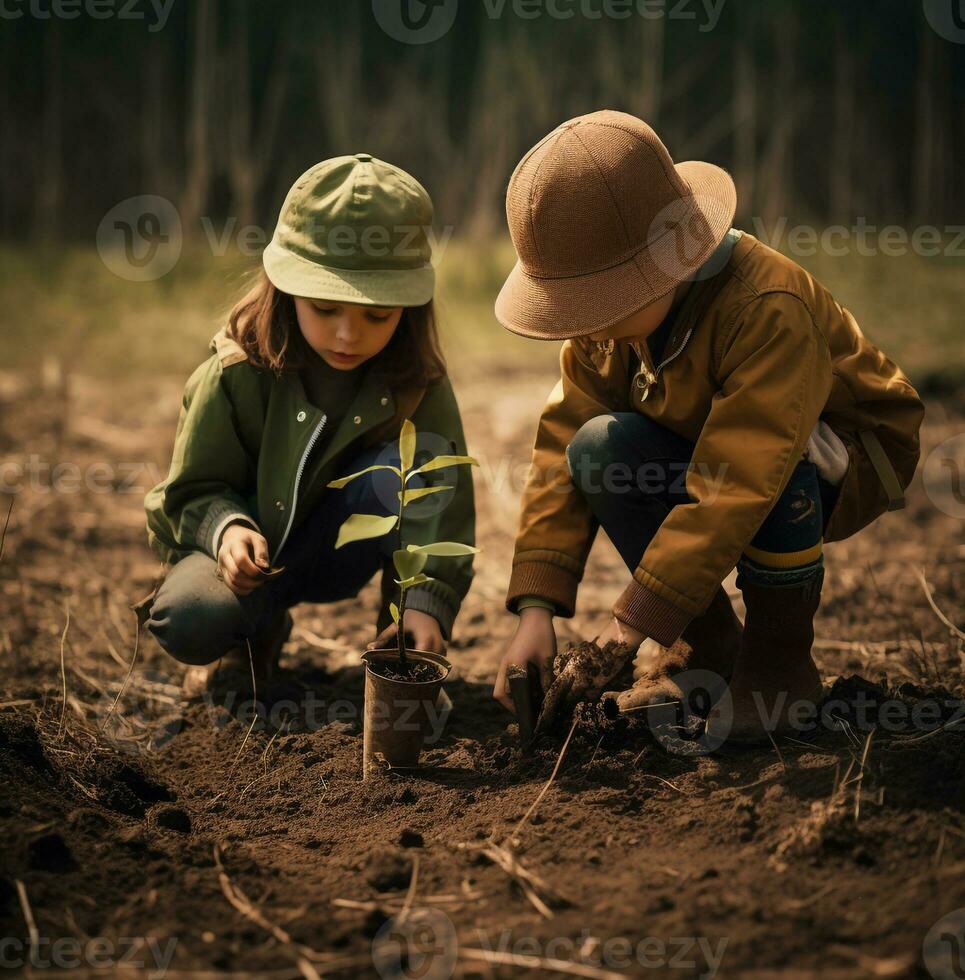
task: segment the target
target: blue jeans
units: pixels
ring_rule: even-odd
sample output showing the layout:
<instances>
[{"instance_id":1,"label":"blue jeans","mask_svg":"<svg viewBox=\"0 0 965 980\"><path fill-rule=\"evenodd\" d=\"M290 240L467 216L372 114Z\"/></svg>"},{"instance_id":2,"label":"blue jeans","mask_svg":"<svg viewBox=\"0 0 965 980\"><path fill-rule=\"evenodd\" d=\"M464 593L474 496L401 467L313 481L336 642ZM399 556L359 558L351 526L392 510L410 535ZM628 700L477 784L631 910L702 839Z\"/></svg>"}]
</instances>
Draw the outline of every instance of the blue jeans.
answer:
<instances>
[{"instance_id":1,"label":"blue jeans","mask_svg":"<svg viewBox=\"0 0 965 980\"><path fill-rule=\"evenodd\" d=\"M154 598L146 625L164 650L181 662L198 665L210 663L262 632L282 612L301 602L324 603L354 597L391 557L395 542L391 534L334 548L340 526L353 513L388 515L396 488L394 474L381 472L357 478L341 490L325 490L319 503L291 533L275 563L286 569L245 596L235 595L219 575L216 561L203 552L193 552L173 565ZM398 451L392 461L382 445L358 456L344 468L345 476L375 463L398 462ZM409 482L410 488L419 486L418 477Z\"/></svg>"},{"instance_id":2,"label":"blue jeans","mask_svg":"<svg viewBox=\"0 0 965 980\"><path fill-rule=\"evenodd\" d=\"M675 505L695 502L686 490L686 475L695 445L636 411L595 417L582 426L567 448L568 465L574 483L588 503L596 521L603 527L630 571L635 570L655 533ZM785 490L773 506L738 563L738 587L746 581L773 586L794 586L817 577L823 571L823 555L791 568L782 556L813 549L821 542L838 490L820 476L812 462L803 459L795 468Z\"/></svg>"}]
</instances>

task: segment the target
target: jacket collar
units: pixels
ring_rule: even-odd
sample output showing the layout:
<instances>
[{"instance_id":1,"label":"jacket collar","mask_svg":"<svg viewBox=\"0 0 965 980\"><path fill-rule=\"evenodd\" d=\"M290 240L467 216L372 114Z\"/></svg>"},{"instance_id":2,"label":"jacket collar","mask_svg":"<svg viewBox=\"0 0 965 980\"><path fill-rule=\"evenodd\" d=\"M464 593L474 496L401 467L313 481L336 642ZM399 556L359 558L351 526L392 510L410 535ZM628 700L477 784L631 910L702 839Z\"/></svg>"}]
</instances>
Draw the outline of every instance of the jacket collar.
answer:
<instances>
[{"instance_id":1,"label":"jacket collar","mask_svg":"<svg viewBox=\"0 0 965 980\"><path fill-rule=\"evenodd\" d=\"M397 404L386 375L379 365L373 364L368 370L358 391L337 429L325 441L319 465L323 467L350 444L393 417L396 412ZM323 413L308 400L302 380L296 372L286 372L278 383L285 385L296 411L304 411L318 423ZM244 349L226 333L226 328L222 328L210 341L209 349L216 353L223 367L248 360Z\"/></svg>"},{"instance_id":2,"label":"jacket collar","mask_svg":"<svg viewBox=\"0 0 965 980\"><path fill-rule=\"evenodd\" d=\"M677 310L674 327L665 345L661 360L661 365L675 358L684 350L696 324L728 278L735 264L735 248L744 236L743 232L735 228L731 228L713 253L699 268L694 276L694 283L688 291ZM659 366L653 364L648 345L644 342L636 342L631 345L639 360L645 366L650 377L655 378Z\"/></svg>"}]
</instances>

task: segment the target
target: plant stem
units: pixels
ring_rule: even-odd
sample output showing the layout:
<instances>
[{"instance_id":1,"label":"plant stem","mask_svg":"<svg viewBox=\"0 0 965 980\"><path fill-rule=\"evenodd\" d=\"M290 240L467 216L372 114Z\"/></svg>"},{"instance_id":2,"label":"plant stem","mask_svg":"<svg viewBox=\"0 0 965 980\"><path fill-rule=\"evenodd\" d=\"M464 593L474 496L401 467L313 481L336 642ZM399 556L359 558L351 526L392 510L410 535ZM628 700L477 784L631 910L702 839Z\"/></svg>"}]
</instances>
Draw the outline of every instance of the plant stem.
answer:
<instances>
[{"instance_id":1,"label":"plant stem","mask_svg":"<svg viewBox=\"0 0 965 980\"><path fill-rule=\"evenodd\" d=\"M404 618L406 599L406 589L400 585L399 605L398 609L399 615L397 627L397 646L401 668L404 673L408 674L408 668L405 647L404 624ZM398 545L399 551L404 548L402 531L405 505L405 475L403 471L402 482L402 489L399 507Z\"/></svg>"}]
</instances>

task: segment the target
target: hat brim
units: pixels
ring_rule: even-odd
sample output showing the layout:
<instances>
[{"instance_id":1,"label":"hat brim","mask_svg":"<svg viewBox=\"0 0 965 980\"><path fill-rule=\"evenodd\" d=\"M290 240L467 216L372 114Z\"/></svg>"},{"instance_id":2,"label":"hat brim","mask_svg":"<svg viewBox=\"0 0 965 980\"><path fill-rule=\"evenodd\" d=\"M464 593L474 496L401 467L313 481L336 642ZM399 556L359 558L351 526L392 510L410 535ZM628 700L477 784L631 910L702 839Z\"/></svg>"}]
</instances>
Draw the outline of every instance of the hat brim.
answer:
<instances>
[{"instance_id":1,"label":"hat brim","mask_svg":"<svg viewBox=\"0 0 965 980\"><path fill-rule=\"evenodd\" d=\"M270 281L280 290L293 296L383 307L405 307L425 305L433 298L436 272L431 264L410 270L355 270L337 269L307 260L279 246L272 240L264 250L262 258L265 271Z\"/></svg>"},{"instance_id":2,"label":"hat brim","mask_svg":"<svg viewBox=\"0 0 965 980\"><path fill-rule=\"evenodd\" d=\"M702 161L684 161L675 167L692 192L663 216L676 226L658 235L634 256L618 265L583 275L553 278L531 276L518 261L500 291L495 304L496 319L511 332L533 339L562 340L585 336L608 328L662 298L695 273L718 247L729 230L736 211L736 187L726 170Z\"/></svg>"}]
</instances>

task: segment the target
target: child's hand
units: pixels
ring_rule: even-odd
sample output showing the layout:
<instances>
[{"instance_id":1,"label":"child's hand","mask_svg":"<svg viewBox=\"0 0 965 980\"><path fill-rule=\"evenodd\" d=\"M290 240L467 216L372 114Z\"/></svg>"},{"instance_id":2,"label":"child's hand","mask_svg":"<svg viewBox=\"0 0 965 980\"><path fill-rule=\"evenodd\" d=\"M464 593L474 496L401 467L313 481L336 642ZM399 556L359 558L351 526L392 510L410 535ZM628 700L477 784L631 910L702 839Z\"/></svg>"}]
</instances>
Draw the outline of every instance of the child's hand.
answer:
<instances>
[{"instance_id":1,"label":"child's hand","mask_svg":"<svg viewBox=\"0 0 965 980\"><path fill-rule=\"evenodd\" d=\"M232 524L224 531L218 555L218 565L225 582L236 595L242 596L247 595L266 581L262 573L270 568L267 542L263 535L248 526L241 524Z\"/></svg>"},{"instance_id":2,"label":"child's hand","mask_svg":"<svg viewBox=\"0 0 965 980\"><path fill-rule=\"evenodd\" d=\"M412 637L412 644L413 649L442 654L446 652L446 646L437 620L428 614L417 610L409 609L404 612L404 626L408 644L408 636ZM385 648L397 644L397 626L393 622L366 648L369 650Z\"/></svg>"},{"instance_id":3,"label":"child's hand","mask_svg":"<svg viewBox=\"0 0 965 980\"><path fill-rule=\"evenodd\" d=\"M500 663L494 687L493 696L510 711L515 712L507 681L507 670L510 665L516 664L523 666L532 661L539 669L543 690L547 690L553 679L550 664L556 653L557 645L552 615L549 610L533 606L522 610L519 616L519 623L516 633Z\"/></svg>"}]
</instances>

